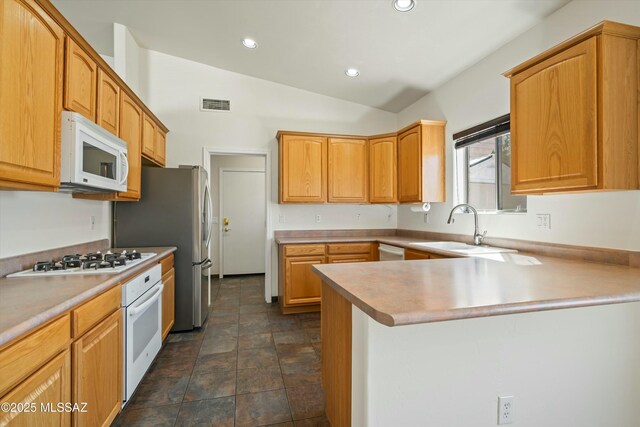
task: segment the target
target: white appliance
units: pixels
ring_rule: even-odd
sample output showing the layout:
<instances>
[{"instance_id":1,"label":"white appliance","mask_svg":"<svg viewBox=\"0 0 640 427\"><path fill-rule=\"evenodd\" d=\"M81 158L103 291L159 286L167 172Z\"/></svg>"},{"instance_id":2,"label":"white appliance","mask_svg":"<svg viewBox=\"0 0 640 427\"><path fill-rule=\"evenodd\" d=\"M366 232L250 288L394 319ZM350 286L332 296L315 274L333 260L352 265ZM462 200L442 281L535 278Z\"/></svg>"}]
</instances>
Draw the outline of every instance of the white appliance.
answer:
<instances>
[{"instance_id":1,"label":"white appliance","mask_svg":"<svg viewBox=\"0 0 640 427\"><path fill-rule=\"evenodd\" d=\"M123 140L107 131L78 113L70 112L62 112L61 191L90 193L126 191L129 166L127 158L127 145Z\"/></svg>"},{"instance_id":2,"label":"white appliance","mask_svg":"<svg viewBox=\"0 0 640 427\"><path fill-rule=\"evenodd\" d=\"M161 265L156 265L123 285L122 290L122 307L124 331L123 337L124 345L124 379L123 383L124 387L123 393L124 401L128 401L161 348L162 342L161 318L162 310L162 295L163 285L161 281Z\"/></svg>"},{"instance_id":3,"label":"white appliance","mask_svg":"<svg viewBox=\"0 0 640 427\"><path fill-rule=\"evenodd\" d=\"M383 244L379 244L379 261L389 261L404 260L405 252L404 248Z\"/></svg>"}]
</instances>

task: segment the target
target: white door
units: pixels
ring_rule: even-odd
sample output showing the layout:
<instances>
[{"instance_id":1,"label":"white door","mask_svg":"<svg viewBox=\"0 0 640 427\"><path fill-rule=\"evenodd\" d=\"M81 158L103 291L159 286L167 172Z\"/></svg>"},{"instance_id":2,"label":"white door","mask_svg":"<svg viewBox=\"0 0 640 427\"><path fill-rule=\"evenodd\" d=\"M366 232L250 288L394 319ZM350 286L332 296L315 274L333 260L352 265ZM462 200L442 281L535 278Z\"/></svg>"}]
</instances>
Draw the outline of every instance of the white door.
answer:
<instances>
[{"instance_id":1,"label":"white door","mask_svg":"<svg viewBox=\"0 0 640 427\"><path fill-rule=\"evenodd\" d=\"M252 274L265 273L265 228L266 224L265 213L266 202L265 197L265 172L256 170L243 170L221 169L220 176L220 204L221 208L220 231L222 235L222 249L221 275Z\"/></svg>"}]
</instances>

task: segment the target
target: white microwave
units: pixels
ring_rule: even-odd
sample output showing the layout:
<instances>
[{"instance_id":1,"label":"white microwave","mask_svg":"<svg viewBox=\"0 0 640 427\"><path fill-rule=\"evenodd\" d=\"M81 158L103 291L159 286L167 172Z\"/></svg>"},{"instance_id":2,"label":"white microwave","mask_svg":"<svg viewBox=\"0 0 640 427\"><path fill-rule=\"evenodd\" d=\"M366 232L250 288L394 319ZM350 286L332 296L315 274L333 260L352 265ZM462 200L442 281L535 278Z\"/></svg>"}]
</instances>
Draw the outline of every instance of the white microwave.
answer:
<instances>
[{"instance_id":1,"label":"white microwave","mask_svg":"<svg viewBox=\"0 0 640 427\"><path fill-rule=\"evenodd\" d=\"M61 191L89 193L104 192L127 192L127 179L129 167L127 157L127 143L78 113L64 111L62 115L61 172Z\"/></svg>"}]
</instances>

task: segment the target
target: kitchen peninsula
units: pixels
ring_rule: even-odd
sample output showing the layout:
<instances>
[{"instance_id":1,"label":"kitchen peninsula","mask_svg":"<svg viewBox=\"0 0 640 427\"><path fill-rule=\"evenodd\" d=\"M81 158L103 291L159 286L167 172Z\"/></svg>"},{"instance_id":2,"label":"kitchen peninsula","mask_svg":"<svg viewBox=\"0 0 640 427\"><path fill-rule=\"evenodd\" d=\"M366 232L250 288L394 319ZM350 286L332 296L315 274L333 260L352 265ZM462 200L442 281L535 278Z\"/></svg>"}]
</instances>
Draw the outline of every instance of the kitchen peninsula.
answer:
<instances>
[{"instance_id":1,"label":"kitchen peninsula","mask_svg":"<svg viewBox=\"0 0 640 427\"><path fill-rule=\"evenodd\" d=\"M322 371L327 400L327 415L333 426L425 425L452 426L491 426L496 424L495 408L499 396L515 396L520 425L639 425L640 418L633 396L640 394L640 344L634 339L640 331L640 270L632 267L520 254L501 254L488 258L476 257L360 264L316 265L313 270L322 277Z\"/></svg>"}]
</instances>

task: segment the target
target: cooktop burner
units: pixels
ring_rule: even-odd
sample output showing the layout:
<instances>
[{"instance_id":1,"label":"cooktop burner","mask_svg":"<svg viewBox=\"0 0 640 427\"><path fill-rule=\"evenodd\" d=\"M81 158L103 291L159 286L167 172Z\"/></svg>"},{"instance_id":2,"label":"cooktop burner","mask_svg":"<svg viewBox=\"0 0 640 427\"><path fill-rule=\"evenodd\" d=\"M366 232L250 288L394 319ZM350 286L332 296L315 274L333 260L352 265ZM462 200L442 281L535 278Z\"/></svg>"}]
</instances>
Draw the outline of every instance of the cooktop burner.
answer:
<instances>
[{"instance_id":1,"label":"cooktop burner","mask_svg":"<svg viewBox=\"0 0 640 427\"><path fill-rule=\"evenodd\" d=\"M147 259L156 255L155 253L140 253L135 250L129 251L124 250L121 252L111 252L113 251L91 253L83 255L79 254L71 254L63 256L60 260L42 261L35 263L31 269L8 275L7 277L58 275L75 274L114 273L123 271L134 266Z\"/></svg>"}]
</instances>

